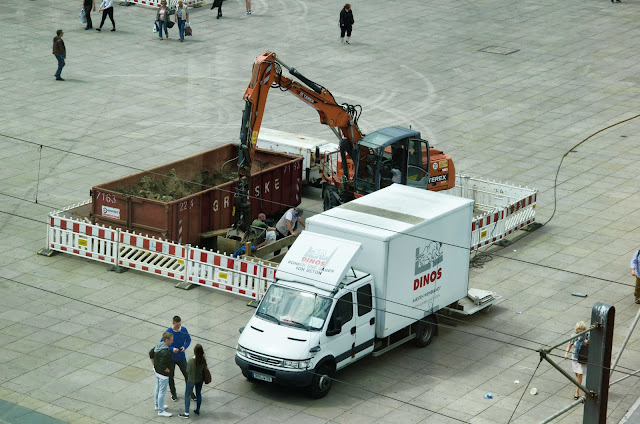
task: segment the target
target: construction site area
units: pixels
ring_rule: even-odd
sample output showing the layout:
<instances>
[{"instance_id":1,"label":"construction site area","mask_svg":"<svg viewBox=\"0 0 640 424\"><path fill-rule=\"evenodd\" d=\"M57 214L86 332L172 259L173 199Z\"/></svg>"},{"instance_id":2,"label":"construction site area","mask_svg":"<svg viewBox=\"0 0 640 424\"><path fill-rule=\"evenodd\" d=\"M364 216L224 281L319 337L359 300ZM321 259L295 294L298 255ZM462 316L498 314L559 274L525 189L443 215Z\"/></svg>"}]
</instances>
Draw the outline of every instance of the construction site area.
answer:
<instances>
[{"instance_id":1,"label":"construction site area","mask_svg":"<svg viewBox=\"0 0 640 424\"><path fill-rule=\"evenodd\" d=\"M86 29L79 19L80 1L29 1L7 4L0 31L7 50L0 71L0 423L142 424L178 420L185 407L183 374L176 372L177 401L166 395L168 417L153 409L156 376L148 354L178 314L192 339L186 358L201 343L213 381L203 386L201 410L188 418L201 423L586 424L640 424L640 303L632 268L640 250L640 70L635 37L640 6L631 2L515 2L446 3L412 0L398 4L375 0L351 4L355 21L349 44L341 42L338 20L343 3L300 0L260 1L226 0L220 17L208 1L188 0L193 35L180 42L176 25L161 42L153 28L159 0L113 2L116 31ZM67 56L62 81L56 80L51 40L61 28ZM574 327L583 320L589 354ZM96 28L103 13L91 13ZM587 369L576 378L577 362ZM265 226L255 220L265 213Z\"/></svg>"}]
</instances>

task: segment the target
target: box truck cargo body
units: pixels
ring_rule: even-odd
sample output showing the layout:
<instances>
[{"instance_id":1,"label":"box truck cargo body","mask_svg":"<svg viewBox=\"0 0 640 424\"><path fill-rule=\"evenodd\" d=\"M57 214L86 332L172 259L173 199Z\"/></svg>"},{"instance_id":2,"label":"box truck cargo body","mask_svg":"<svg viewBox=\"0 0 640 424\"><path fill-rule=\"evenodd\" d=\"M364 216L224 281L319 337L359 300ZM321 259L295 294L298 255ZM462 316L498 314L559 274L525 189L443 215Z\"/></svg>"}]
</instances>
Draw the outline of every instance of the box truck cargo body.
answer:
<instances>
[{"instance_id":1,"label":"box truck cargo body","mask_svg":"<svg viewBox=\"0 0 640 424\"><path fill-rule=\"evenodd\" d=\"M338 370L373 352L381 353L414 338L418 346L428 346L436 329L437 320L434 312L467 296L470 230L473 201L400 185L393 185L308 219L307 227L284 257L276 272L277 281L270 286L254 315L242 332L237 347L236 362L247 379L308 388L314 398L322 397L329 391L333 374Z\"/></svg>"},{"instance_id":2,"label":"box truck cargo body","mask_svg":"<svg viewBox=\"0 0 640 424\"><path fill-rule=\"evenodd\" d=\"M379 311L377 315L376 332L377 337L386 337L406 326L407 319L417 320L425 316L425 311L433 312L467 296L469 270L468 266L473 204L470 200L436 193L396 184L384 189L307 219L306 224L308 231L360 242L364 251L354 259L353 268L370 273L374 278Z\"/></svg>"}]
</instances>

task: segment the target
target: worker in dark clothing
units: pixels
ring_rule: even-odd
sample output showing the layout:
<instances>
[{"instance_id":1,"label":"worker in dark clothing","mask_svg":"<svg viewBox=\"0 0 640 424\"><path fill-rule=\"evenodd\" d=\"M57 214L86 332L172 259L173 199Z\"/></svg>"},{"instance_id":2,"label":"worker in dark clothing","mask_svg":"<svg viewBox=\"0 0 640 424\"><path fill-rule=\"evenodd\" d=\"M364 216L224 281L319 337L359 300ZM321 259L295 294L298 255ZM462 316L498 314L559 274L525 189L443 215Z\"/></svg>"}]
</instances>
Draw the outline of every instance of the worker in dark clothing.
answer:
<instances>
[{"instance_id":1,"label":"worker in dark clothing","mask_svg":"<svg viewBox=\"0 0 640 424\"><path fill-rule=\"evenodd\" d=\"M63 31L60 29L56 31L57 36L53 38L53 53L56 58L58 62L58 68L55 74L56 80L61 81L65 81L61 76L62 69L65 65L66 51L64 43L62 39L63 35Z\"/></svg>"}]
</instances>

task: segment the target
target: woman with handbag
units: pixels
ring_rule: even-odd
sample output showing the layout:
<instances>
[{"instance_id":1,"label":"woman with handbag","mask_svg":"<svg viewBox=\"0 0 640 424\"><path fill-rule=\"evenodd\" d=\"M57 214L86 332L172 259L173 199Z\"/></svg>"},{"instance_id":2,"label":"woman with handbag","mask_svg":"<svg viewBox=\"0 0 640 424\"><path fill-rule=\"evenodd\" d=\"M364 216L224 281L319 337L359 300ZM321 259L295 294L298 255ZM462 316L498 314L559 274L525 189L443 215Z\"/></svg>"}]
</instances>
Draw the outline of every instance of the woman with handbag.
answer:
<instances>
[{"instance_id":1,"label":"woman with handbag","mask_svg":"<svg viewBox=\"0 0 640 424\"><path fill-rule=\"evenodd\" d=\"M569 352L573 347L572 356L572 370L576 375L578 383L582 384L583 376L586 372L586 368L588 353L588 342L589 344L588 334L585 333L581 336L571 340L567 346L565 353L564 358L568 359ZM587 330L587 326L584 321L578 321L575 326L574 332L571 337L574 337L579 335ZM574 397L575 400L579 399L579 388L576 386Z\"/></svg>"},{"instance_id":2,"label":"woman with handbag","mask_svg":"<svg viewBox=\"0 0 640 424\"><path fill-rule=\"evenodd\" d=\"M163 40L162 33L164 28L164 31L166 38L169 38L168 33L168 24L170 21L170 13L167 8L167 4L166 0L161 0L161 7L158 9L156 17L156 22L158 26L158 35L160 40Z\"/></svg>"},{"instance_id":3,"label":"woman with handbag","mask_svg":"<svg viewBox=\"0 0 640 424\"><path fill-rule=\"evenodd\" d=\"M193 412L197 415L199 415L202 397L201 396L202 384L210 382L210 374L208 370L207 364L203 348L200 344L196 344L194 348L194 356L188 360L187 367L187 378L185 394L185 412L179 414L180 417L189 419L190 399L189 395L195 386L196 398L196 408ZM208 374L209 381L205 378Z\"/></svg>"}]
</instances>

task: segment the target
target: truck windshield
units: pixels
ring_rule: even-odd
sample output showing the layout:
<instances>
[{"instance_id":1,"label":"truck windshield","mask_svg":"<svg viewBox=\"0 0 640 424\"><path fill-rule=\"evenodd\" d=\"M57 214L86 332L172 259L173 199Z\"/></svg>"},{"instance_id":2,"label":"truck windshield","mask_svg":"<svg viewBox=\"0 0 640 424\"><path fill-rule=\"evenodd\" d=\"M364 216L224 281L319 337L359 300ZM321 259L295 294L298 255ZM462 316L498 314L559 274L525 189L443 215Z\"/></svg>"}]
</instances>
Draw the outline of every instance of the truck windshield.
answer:
<instances>
[{"instance_id":1,"label":"truck windshield","mask_svg":"<svg viewBox=\"0 0 640 424\"><path fill-rule=\"evenodd\" d=\"M308 331L320 331L323 327L332 303L331 299L326 298L315 294L273 284L269 288L261 302L256 314L259 317L273 321L277 320L280 325L285 325L302 328Z\"/></svg>"}]
</instances>

